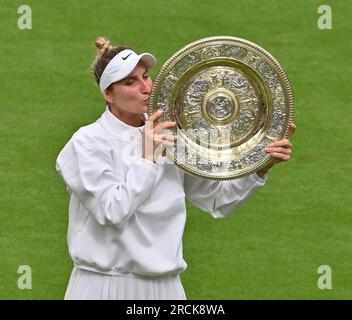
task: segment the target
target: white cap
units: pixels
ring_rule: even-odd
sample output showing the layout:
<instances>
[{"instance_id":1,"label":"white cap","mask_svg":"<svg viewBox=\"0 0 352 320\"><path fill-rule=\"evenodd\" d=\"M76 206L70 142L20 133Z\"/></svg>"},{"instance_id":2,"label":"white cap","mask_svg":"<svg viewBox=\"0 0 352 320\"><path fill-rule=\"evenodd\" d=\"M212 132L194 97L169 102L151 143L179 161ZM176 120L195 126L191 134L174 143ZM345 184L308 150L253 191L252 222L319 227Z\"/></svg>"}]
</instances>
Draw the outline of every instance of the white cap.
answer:
<instances>
[{"instance_id":1,"label":"white cap","mask_svg":"<svg viewBox=\"0 0 352 320\"><path fill-rule=\"evenodd\" d=\"M155 65L156 61L155 57L149 53L143 53L138 55L133 51L129 49L125 49L117 54L108 64L104 70L100 79L99 85L102 93L113 83L117 81L121 80L128 76L134 69L140 60L144 62L147 68L149 68Z\"/></svg>"}]
</instances>

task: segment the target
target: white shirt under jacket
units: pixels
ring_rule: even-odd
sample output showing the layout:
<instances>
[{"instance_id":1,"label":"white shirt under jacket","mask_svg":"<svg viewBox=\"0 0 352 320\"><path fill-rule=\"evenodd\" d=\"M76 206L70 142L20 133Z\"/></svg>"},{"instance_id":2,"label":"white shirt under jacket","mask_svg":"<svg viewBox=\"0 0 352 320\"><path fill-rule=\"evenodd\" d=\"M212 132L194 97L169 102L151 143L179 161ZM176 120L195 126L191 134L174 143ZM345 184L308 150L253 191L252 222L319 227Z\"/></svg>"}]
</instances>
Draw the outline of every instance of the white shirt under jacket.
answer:
<instances>
[{"instance_id":1,"label":"white shirt under jacket","mask_svg":"<svg viewBox=\"0 0 352 320\"><path fill-rule=\"evenodd\" d=\"M75 265L80 268L107 274L130 276L160 276L179 273L185 270L187 265L183 258L182 240L186 218L185 196L198 207L216 218L221 218L227 216L259 187L266 182L255 174L250 176L230 181L211 181L188 175L171 163L157 164L140 157L133 161L124 155L128 148L133 149L134 144L141 140L141 128L134 128L117 119L107 108L100 118L94 123L81 128L75 133L57 157L56 168L63 178L70 194L68 236L67 235L69 253ZM132 143L131 136L135 137Z\"/></svg>"}]
</instances>

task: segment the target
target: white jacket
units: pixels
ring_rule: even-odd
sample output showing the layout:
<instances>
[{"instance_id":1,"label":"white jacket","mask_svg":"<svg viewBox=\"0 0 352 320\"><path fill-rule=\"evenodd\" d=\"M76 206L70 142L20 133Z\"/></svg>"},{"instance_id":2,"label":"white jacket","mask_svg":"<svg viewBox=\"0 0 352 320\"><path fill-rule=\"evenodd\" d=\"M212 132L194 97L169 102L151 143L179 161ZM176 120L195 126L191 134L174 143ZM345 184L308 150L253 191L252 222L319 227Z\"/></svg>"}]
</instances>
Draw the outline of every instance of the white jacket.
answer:
<instances>
[{"instance_id":1,"label":"white jacket","mask_svg":"<svg viewBox=\"0 0 352 320\"><path fill-rule=\"evenodd\" d=\"M265 181L254 174L250 176L230 181L211 181L188 175L171 163L157 164L140 157L134 160L124 156L127 149L133 150L141 141L141 128L134 128L117 119L107 108L100 118L94 123L79 129L65 146L57 158L56 167L66 183L70 195L68 237L69 253L75 265L81 268L107 274L131 276L158 276L181 273L187 266L183 258L182 247L182 239L186 218L185 196L200 209L209 212L214 218L222 218L231 213L240 203L246 199L259 187L264 185Z\"/></svg>"}]
</instances>

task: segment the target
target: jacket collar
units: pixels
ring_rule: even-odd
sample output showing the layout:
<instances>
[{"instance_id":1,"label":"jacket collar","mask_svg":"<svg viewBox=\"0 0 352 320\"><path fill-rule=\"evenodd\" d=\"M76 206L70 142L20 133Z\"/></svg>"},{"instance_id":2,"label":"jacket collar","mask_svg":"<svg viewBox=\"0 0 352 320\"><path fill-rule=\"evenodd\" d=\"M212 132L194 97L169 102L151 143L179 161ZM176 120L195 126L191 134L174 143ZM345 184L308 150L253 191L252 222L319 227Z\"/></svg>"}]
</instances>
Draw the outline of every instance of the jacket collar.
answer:
<instances>
[{"instance_id":1,"label":"jacket collar","mask_svg":"<svg viewBox=\"0 0 352 320\"><path fill-rule=\"evenodd\" d=\"M106 111L102 114L101 118L102 124L107 130L117 136L121 137L123 133L128 129L131 133L135 131L135 133L140 132L141 132L144 127L144 125L140 127L137 127L131 126L122 121L112 114L108 106L106 106ZM147 112L142 115L144 122L145 122L148 118Z\"/></svg>"}]
</instances>

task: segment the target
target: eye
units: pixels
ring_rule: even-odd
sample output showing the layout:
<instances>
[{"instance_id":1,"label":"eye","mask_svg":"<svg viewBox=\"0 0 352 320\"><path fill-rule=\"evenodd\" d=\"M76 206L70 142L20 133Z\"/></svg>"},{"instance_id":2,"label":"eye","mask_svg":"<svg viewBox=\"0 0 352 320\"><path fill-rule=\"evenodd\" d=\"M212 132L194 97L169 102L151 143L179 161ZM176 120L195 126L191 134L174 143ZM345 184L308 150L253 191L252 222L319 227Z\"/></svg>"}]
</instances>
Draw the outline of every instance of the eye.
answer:
<instances>
[{"instance_id":1,"label":"eye","mask_svg":"<svg viewBox=\"0 0 352 320\"><path fill-rule=\"evenodd\" d=\"M134 84L135 80L131 79L126 82L127 85L130 85Z\"/></svg>"},{"instance_id":2,"label":"eye","mask_svg":"<svg viewBox=\"0 0 352 320\"><path fill-rule=\"evenodd\" d=\"M144 79L148 79L149 78L149 74L145 74L143 77Z\"/></svg>"}]
</instances>

